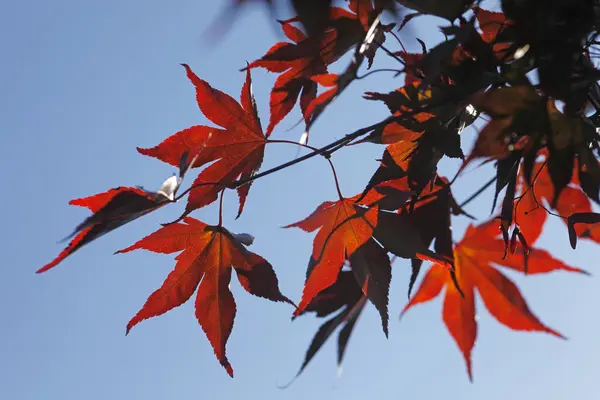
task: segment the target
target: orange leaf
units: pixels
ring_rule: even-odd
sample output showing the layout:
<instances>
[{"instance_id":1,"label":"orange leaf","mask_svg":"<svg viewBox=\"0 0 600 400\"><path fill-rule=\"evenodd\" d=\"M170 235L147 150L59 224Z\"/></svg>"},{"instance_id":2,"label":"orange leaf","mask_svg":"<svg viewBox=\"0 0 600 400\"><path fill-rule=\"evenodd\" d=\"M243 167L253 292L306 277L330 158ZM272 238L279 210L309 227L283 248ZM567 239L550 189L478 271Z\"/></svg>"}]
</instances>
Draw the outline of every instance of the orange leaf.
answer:
<instances>
[{"instance_id":1,"label":"orange leaf","mask_svg":"<svg viewBox=\"0 0 600 400\"><path fill-rule=\"evenodd\" d=\"M241 92L241 104L228 95L212 87L205 81L197 77L188 66L184 64L188 77L196 88L196 97L199 107L209 120L224 128L220 129L203 126L195 126L174 134L155 147L147 149L138 148L139 153L157 158L176 166L182 154L186 152L197 157L194 167L199 167L214 161L210 166L203 170L193 183L194 189L190 192L185 214L207 205L216 200L218 194L226 185L237 179L247 179L253 176L262 164L266 139L263 133L252 93L250 71L246 70L246 79ZM246 184L237 189L240 201L238 216L242 213L251 184Z\"/></svg>"},{"instance_id":2,"label":"orange leaf","mask_svg":"<svg viewBox=\"0 0 600 400\"><path fill-rule=\"evenodd\" d=\"M370 15L373 11L373 5L371 0L350 0L349 9L357 14L360 21L367 31L369 28L369 21Z\"/></svg>"},{"instance_id":3,"label":"orange leaf","mask_svg":"<svg viewBox=\"0 0 600 400\"><path fill-rule=\"evenodd\" d=\"M322 203L309 217L301 221L285 226L285 228L297 227L309 232L319 230L314 240L312 256L309 262L307 277L301 301L293 316L301 314L316 295L324 289L330 286L335 282L347 256L351 255L373 235L373 228L377 225L378 211L377 207L366 210L355 205L354 202L355 198L345 198L338 201Z\"/></svg>"},{"instance_id":4,"label":"orange leaf","mask_svg":"<svg viewBox=\"0 0 600 400\"><path fill-rule=\"evenodd\" d=\"M187 302L198 288L195 306L197 320L208 337L217 358L232 378L233 370L227 358L225 347L232 330L236 309L235 301L229 289L232 267L235 271L243 288L251 294L274 301L292 303L289 299L281 294L276 276L270 264L262 257L249 251L228 231L220 226L210 226L190 217L185 217L182 223L168 225L142 239L133 245L116 253L123 253L138 249L143 249L159 253L171 253L181 251L176 257L177 263L161 287L152 293L142 308L127 324L127 334L133 326L146 319L160 315Z\"/></svg>"},{"instance_id":5,"label":"orange leaf","mask_svg":"<svg viewBox=\"0 0 600 400\"><path fill-rule=\"evenodd\" d=\"M446 291L443 309L443 320L462 353L466 361L468 375L472 380L471 354L477 335L477 323L475 317L475 289L477 289L488 311L502 324L512 329L522 331L537 331L544 332L563 338L561 334L543 324L531 311L516 285L492 265L496 264L522 272L524 267L524 251L521 247L504 259L505 247L504 241L498 237L498 220L491 220L478 226L469 226L463 238L454 248L456 279L464 294L464 299L461 298L449 273L436 265L432 266L423 280L418 290L405 307L402 314L415 305L429 301L438 296L445 286ZM583 270L569 266L554 258L546 250L530 249L528 265L528 273L533 274L547 273L559 270L574 272L585 273Z\"/></svg>"},{"instance_id":6,"label":"orange leaf","mask_svg":"<svg viewBox=\"0 0 600 400\"><path fill-rule=\"evenodd\" d=\"M266 131L268 137L273 130L289 113L295 105L299 96L302 115L309 115L306 110L316 97L316 84L310 77L327 73L327 66L335 62L362 39L370 26L364 23L368 18L368 14L372 9L371 0L352 0L350 8L359 12L357 14L338 7L330 7L329 27L322 35L314 36L307 36L292 25L298 18L281 22L284 32L293 42L281 42L271 47L263 57L249 64L248 68L262 67L271 72L281 73L274 84L270 97L270 119Z\"/></svg>"},{"instance_id":7,"label":"orange leaf","mask_svg":"<svg viewBox=\"0 0 600 400\"><path fill-rule=\"evenodd\" d=\"M522 176L520 182L520 191L524 197L519 201L515 202L515 220L524 236L529 244L533 244L540 236L547 217L547 211L537 203L547 206L544 203L550 204L554 196L554 187L549 175L547 166L543 162L539 162L534 165L532 172L533 177L536 177L531 189ZM591 212L591 202L581 188L575 185L574 181L562 190L558 198L555 210L560 215L567 217L575 213L580 213ZM582 237L587 229L584 225L576 225L575 228L578 236Z\"/></svg>"},{"instance_id":8,"label":"orange leaf","mask_svg":"<svg viewBox=\"0 0 600 400\"><path fill-rule=\"evenodd\" d=\"M494 42L501 31L513 23L502 13L489 11L479 8L478 7L475 14L482 33L482 37L485 42L490 43Z\"/></svg>"},{"instance_id":9,"label":"orange leaf","mask_svg":"<svg viewBox=\"0 0 600 400\"><path fill-rule=\"evenodd\" d=\"M339 90L337 82L339 76L336 74L325 74L314 76L310 79L326 87L331 87L331 88L323 92L313 99L303 110L303 114L305 119L308 123L313 115L317 112L322 111L328 103L332 101L335 96L337 95Z\"/></svg>"}]
</instances>

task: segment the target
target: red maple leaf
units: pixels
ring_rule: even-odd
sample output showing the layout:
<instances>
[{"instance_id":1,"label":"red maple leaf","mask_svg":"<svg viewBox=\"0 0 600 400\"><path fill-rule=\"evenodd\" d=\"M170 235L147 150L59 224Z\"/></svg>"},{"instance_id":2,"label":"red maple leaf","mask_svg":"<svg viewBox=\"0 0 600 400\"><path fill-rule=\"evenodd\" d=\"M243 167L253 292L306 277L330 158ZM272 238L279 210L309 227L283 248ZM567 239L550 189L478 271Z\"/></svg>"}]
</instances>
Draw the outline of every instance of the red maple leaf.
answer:
<instances>
[{"instance_id":1,"label":"red maple leaf","mask_svg":"<svg viewBox=\"0 0 600 400\"><path fill-rule=\"evenodd\" d=\"M372 62L377 49L381 43L385 41L385 32L391 30L394 24L388 25L381 24L378 16L370 26L361 44L355 48L354 54L350 62L342 73L338 74L325 74L313 76L311 79L324 86L331 88L321 94L313 100L303 112L306 125L307 132L319 116L331 102L341 94L357 77L357 73L366 58L368 61L368 68L372 67ZM362 2L371 6L370 0ZM361 7L353 2L354 6L360 9Z\"/></svg>"},{"instance_id":2,"label":"red maple leaf","mask_svg":"<svg viewBox=\"0 0 600 400\"><path fill-rule=\"evenodd\" d=\"M104 192L87 197L71 200L69 204L88 208L94 213L77 226L71 237L74 236L67 247L52 261L39 269L36 273L42 273L52 268L85 245L113 230L165 205L172 201L179 184L175 176L166 180L158 192L150 192L141 188L129 187L117 187Z\"/></svg>"},{"instance_id":3,"label":"red maple leaf","mask_svg":"<svg viewBox=\"0 0 600 400\"><path fill-rule=\"evenodd\" d=\"M530 187L522 176L520 182L520 191L523 197L515 202L515 221L529 244L533 244L540 236L547 217L546 204L550 204L554 198L554 188L545 162L541 161L535 164L532 172L535 179ZM554 208L559 215L567 217L575 213L584 213L592 211L590 200L581 189L574 180L562 190ZM584 225L575 225L577 236L584 237L588 228Z\"/></svg>"},{"instance_id":4,"label":"red maple leaf","mask_svg":"<svg viewBox=\"0 0 600 400\"><path fill-rule=\"evenodd\" d=\"M323 74L311 77L311 80L325 87L329 88L314 98L303 110L305 122L309 123L311 117L316 117L334 98L339 92L339 86L338 84L339 74Z\"/></svg>"},{"instance_id":5,"label":"red maple leaf","mask_svg":"<svg viewBox=\"0 0 600 400\"><path fill-rule=\"evenodd\" d=\"M393 53L401 58L405 63L405 85L410 85L419 84L423 75L422 68L419 68L419 64L424 56L424 54L420 53L409 53L404 51L399 52Z\"/></svg>"},{"instance_id":6,"label":"red maple leaf","mask_svg":"<svg viewBox=\"0 0 600 400\"><path fill-rule=\"evenodd\" d=\"M299 19L295 18L281 22L283 31L292 42L280 42L271 47L264 56L250 64L248 68L262 67L271 72L281 73L275 83L271 92L270 105L271 114L269 124L266 130L267 137L274 128L293 108L299 96L302 114L306 115L307 108L317 95L317 85L310 77L327 73L327 66L336 61L351 48L362 39L369 28L368 24L361 23L374 8L368 9L367 4L371 6L371 1L362 0L358 2L352 0L351 9L359 5L361 10L359 15L337 7L330 7L330 26L322 35L309 37L299 29L291 25Z\"/></svg>"},{"instance_id":7,"label":"red maple leaf","mask_svg":"<svg viewBox=\"0 0 600 400\"><path fill-rule=\"evenodd\" d=\"M470 379L472 378L471 354L477 335L477 323L475 317L475 289L477 289L488 311L502 324L512 329L522 331L540 331L562 338L561 334L543 324L530 310L516 285L491 264L497 264L520 272L524 271L524 249L520 248L505 258L505 242L498 237L499 223L494 219L477 226L469 225L463 239L454 247L454 257L456 278L464 294L464 298L460 295L447 270L434 265L429 270L416 293L402 311L403 314L414 305L427 302L438 296L445 286L446 290L443 311L443 321L463 354ZM551 256L547 251L538 249L529 249L528 274L538 274L561 270L573 272L586 273L583 270L569 266Z\"/></svg>"},{"instance_id":8,"label":"red maple leaf","mask_svg":"<svg viewBox=\"0 0 600 400\"><path fill-rule=\"evenodd\" d=\"M368 30L373 16L374 9L372 0L348 0L349 4L348 6L351 11L356 14L359 20L363 26L365 30ZM379 6L377 3L376 5L377 8Z\"/></svg>"},{"instance_id":9,"label":"red maple leaf","mask_svg":"<svg viewBox=\"0 0 600 400\"><path fill-rule=\"evenodd\" d=\"M477 8L475 14L481 30L481 38L487 43L492 45L492 48L498 59L506 59L506 52L510 46L510 43L505 43L499 40L502 32L514 23L506 17L503 13L490 11L479 8Z\"/></svg>"},{"instance_id":10,"label":"red maple leaf","mask_svg":"<svg viewBox=\"0 0 600 400\"><path fill-rule=\"evenodd\" d=\"M185 216L195 209L208 205L216 200L219 192L230 183L237 179L243 180L252 177L260 167L263 160L266 138L262 130L255 102L252 94L250 70L246 70L246 79L240 95L241 104L228 95L212 87L205 81L197 77L187 65L183 64L189 78L196 88L196 97L199 107L206 117L224 129L213 128L206 126L194 126L174 134L155 147L147 149L137 148L141 154L151 156L173 165L177 165L182 153L195 154L197 158L192 167L199 167L216 161L201 172L193 183L186 208ZM238 217L242 212L250 187L249 183L237 188L240 201Z\"/></svg>"},{"instance_id":11,"label":"red maple leaf","mask_svg":"<svg viewBox=\"0 0 600 400\"><path fill-rule=\"evenodd\" d=\"M319 230L313 242L313 250L307 270L307 276L301 301L293 316L300 315L316 295L334 283L346 259L350 262L351 267L364 293L380 312L383 329L387 336L387 326L388 320L387 307L389 283L391 276L388 251L401 258L426 260L441 263L451 269L452 265L447 259L431 251L418 235L413 234L418 229L412 223L409 216L385 211L402 206L412 193L396 188L391 184L386 187L394 191L372 191L365 196L357 195L350 198L340 197L339 201L322 203L310 216L303 220L285 227L298 227L308 232Z\"/></svg>"},{"instance_id":12,"label":"red maple leaf","mask_svg":"<svg viewBox=\"0 0 600 400\"><path fill-rule=\"evenodd\" d=\"M419 91L418 89L420 81L415 80L389 93L365 92L363 97L368 100L382 101L397 120L386 124L383 129L377 130L362 141L367 141L380 144L394 144L402 142L416 142L429 125L425 123L436 121L435 115L428 112L420 112L412 107L418 106L421 101L428 100L431 94L431 90ZM389 151L395 153L399 151L395 149Z\"/></svg>"},{"instance_id":13,"label":"red maple leaf","mask_svg":"<svg viewBox=\"0 0 600 400\"><path fill-rule=\"evenodd\" d=\"M232 330L236 311L236 305L229 287L232 268L235 269L239 282L245 290L254 295L278 302L293 303L279 291L277 278L270 264L262 257L247 250L236 236L221 226L211 226L190 217L185 217L182 222L168 225L142 239L133 245L116 253L123 253L138 249L167 254L178 252L176 265L161 287L152 293L142 308L127 324L127 334L133 326L144 320L163 314L183 304L197 291L195 307L197 320L209 339L217 358L232 378L233 370L226 356L226 344Z\"/></svg>"},{"instance_id":14,"label":"red maple leaf","mask_svg":"<svg viewBox=\"0 0 600 400\"><path fill-rule=\"evenodd\" d=\"M312 254L309 262L306 281L301 301L293 316L297 316L302 313L314 297L320 292L333 284L336 280L345 260L370 239L378 220L378 207L367 209L354 205L355 198L342 198L338 201L323 202L310 216L301 221L286 226L284 228L297 227L307 232L319 230L314 240Z\"/></svg>"}]
</instances>

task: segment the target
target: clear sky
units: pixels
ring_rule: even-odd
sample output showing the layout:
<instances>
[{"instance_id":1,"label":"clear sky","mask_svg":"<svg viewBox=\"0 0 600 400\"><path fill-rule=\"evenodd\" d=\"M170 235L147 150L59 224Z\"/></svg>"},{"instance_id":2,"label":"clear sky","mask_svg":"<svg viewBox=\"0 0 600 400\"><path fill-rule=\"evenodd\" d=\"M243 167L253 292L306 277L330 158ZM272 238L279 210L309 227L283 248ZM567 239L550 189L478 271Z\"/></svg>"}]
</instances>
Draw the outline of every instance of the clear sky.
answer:
<instances>
[{"instance_id":1,"label":"clear sky","mask_svg":"<svg viewBox=\"0 0 600 400\"><path fill-rule=\"evenodd\" d=\"M127 246L181 214L183 204L166 208L103 237L44 275L33 273L57 254L64 244L58 244L89 212L66 204L70 200L121 185L157 188L175 169L136 152L135 146L151 147L171 134L192 125L209 123L197 108L193 89L178 63L187 62L200 77L237 98L244 78L239 68L262 55L279 37L260 8L252 8L238 18L227 38L214 48L204 34L223 3L196 0L164 1L131 1L22 0L4 3L0 17L0 181L5 192L2 202L0 289L0 400L84 399L338 399L369 398L392 399L596 399L600 395L599 288L598 279L564 273L529 278L506 272L519 284L533 311L546 323L570 338L566 342L547 335L512 332L497 323L478 300L480 330L473 356L474 384L468 381L462 357L441 320L441 299L414 309L399 323L397 317L405 302L409 270L407 261L394 264L390 308L390 339L384 337L377 312L370 305L363 314L350 341L341 377L337 377L334 339L326 345L297 382L284 392L276 387L292 379L321 320L308 315L291 322L292 308L252 297L231 280L238 311L227 352L237 375L232 381L220 367L205 336L194 317L193 301L160 317L139 324L126 338L125 325L173 268L174 258L141 251L113 257L113 251ZM235 232L248 232L257 237L252 249L269 260L278 274L283 293L298 301L314 236L298 230L283 230L279 227L307 216L322 201L335 199L335 188L324 160L315 159L254 183L243 216L235 221L236 197L227 193L225 226ZM385 106L359 99L364 90L391 91L403 83L383 73L350 88L317 123L312 134L312 145L321 145L386 116ZM375 169L383 147L371 144L334 155L344 195L350 196L360 192ZM597 273L597 247L581 240L576 253L569 248L565 227L553 219L539 244L571 264ZM255 97L265 126L268 119L268 96L274 77L263 70L253 72ZM263 169L294 157L297 149L283 144L268 148ZM457 186L459 201L477 189L488 175L484 170L468 174ZM292 128L299 118L297 110L276 129L273 137L298 140L303 127ZM490 197L485 195L467 208L483 220L489 216ZM442 39L430 20L415 33L430 42ZM214 206L192 214L207 223L218 222ZM467 222L457 218L454 230L458 240ZM377 55L376 66L392 66L383 54ZM415 40L406 43L417 50Z\"/></svg>"}]
</instances>

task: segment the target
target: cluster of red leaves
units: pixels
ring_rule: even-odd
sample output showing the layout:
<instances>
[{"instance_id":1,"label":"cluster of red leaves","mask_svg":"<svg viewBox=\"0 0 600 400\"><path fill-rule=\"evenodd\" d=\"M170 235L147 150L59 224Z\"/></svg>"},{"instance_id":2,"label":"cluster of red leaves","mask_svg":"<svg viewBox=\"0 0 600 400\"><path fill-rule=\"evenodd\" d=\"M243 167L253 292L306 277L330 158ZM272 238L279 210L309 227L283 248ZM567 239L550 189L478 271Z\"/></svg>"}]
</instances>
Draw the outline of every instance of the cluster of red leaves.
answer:
<instances>
[{"instance_id":1,"label":"cluster of red leaves","mask_svg":"<svg viewBox=\"0 0 600 400\"><path fill-rule=\"evenodd\" d=\"M281 22L283 32L291 42L280 42L271 47L264 56L250 64L248 68L262 67L273 73L280 73L271 91L270 104L270 118L266 133L267 137L292 109L300 96L300 107L307 122L315 106L310 104L317 98L317 83L333 86L332 76L320 79L319 75L327 74L327 68L357 44L363 40L375 15L375 11L371 0L349 0L349 11L338 7L329 8L329 25L322 35L316 36L308 36L294 25L300 19L294 18ZM374 53L370 53L369 58L369 65L373 61Z\"/></svg>"},{"instance_id":2,"label":"cluster of red leaves","mask_svg":"<svg viewBox=\"0 0 600 400\"><path fill-rule=\"evenodd\" d=\"M251 294L274 301L293 303L279 291L276 276L270 264L262 257L245 249L253 240L246 235L234 235L221 225L211 226L186 215L196 209L214 202L220 193L238 179L242 182L252 177L261 165L266 144L252 92L250 71L246 71L246 79L241 92L240 103L196 76L188 66L184 65L188 77L195 87L198 105L208 119L221 127L195 126L176 133L154 148L137 150L142 154L154 157L185 170L213 163L201 172L191 186L182 223L169 224L131 246L116 253L123 253L138 249L168 254L178 252L176 266L161 287L150 296L142 308L127 325L127 333L135 325L145 319L160 315L184 303L196 292L196 318L209 339L217 358L232 377L233 370L226 357L225 346L231 332L237 307L229 288L232 267L236 273L242 287ZM170 196L161 192L155 193L136 188L119 188L85 198L74 200L69 204L88 207L94 214L76 228L78 233L66 249L54 260L37 271L42 272L55 266L67 256L107 232L175 200L173 191ZM241 213L250 187L250 183L237 187L240 202L238 217ZM190 164L181 166L190 154L194 156Z\"/></svg>"},{"instance_id":3,"label":"cluster of red leaves","mask_svg":"<svg viewBox=\"0 0 600 400\"><path fill-rule=\"evenodd\" d=\"M589 145L589 127L576 117L558 110L554 98L545 97L517 72L506 73L507 86L488 89L503 62L518 60L514 48L520 31L504 15L474 7L474 18L446 30L455 37L419 55L400 51L390 55L404 60L405 85L389 93L366 92L365 99L383 101L392 116L352 144L367 142L386 145L380 164L361 194L340 198L322 203L309 217L287 226L315 233L302 296L293 317L314 311L319 318L340 312L322 325L310 345L300 372L339 326L338 364L342 359L354 325L367 302L371 302L379 312L384 333L388 336L389 310L388 301L392 264L389 254L411 261L409 298L424 261L433 263L403 311L437 297L445 287L443 319L465 358L468 374L472 378L471 353L477 334L475 295L476 289L488 310L501 323L514 330L546 332L562 338L533 314L516 286L495 265L532 275L560 270L583 273L581 269L570 267L543 250L534 248L550 207L565 219L573 248L578 237L600 242L599 214L593 213L590 199L599 203L600 166ZM387 0L349 0L348 9L332 6L330 2L294 2L298 17L280 22L288 41L277 43L261 58L247 65L239 102L202 80L184 63L187 76L194 86L199 109L217 127L196 125L176 133L153 148L138 148L138 152L180 168L179 177L168 178L157 193L125 186L69 203L87 208L94 213L76 228L72 241L56 258L37 272L47 271L89 242L131 221L189 195L183 216L117 253L141 249L164 254L178 253L174 269L127 325L127 332L142 320L158 316L184 303L196 292L195 314L220 363L232 377L234 372L225 354L237 307L229 287L232 267L246 292L277 302L295 304L280 292L272 264L246 248L254 239L248 234L235 235L222 226L222 208L217 226L208 225L188 215L216 201L228 188L238 191L240 217L253 180L257 177L271 133L298 102L307 126L354 78L364 58L370 68L375 52L392 26L379 23L380 11L392 8ZM493 209L500 192L506 188L498 217L468 229L461 241L453 245L452 216L469 216L455 200L451 190L452 182L438 174L437 163L444 157L463 159L461 171L476 158L496 163L496 189ZM251 70L258 67L279 74L271 91L269 124L264 132L252 93ZM464 12L468 2L447 2L445 6L399 1L419 11L453 20ZM492 117L476 138L472 152L465 158L460 144L462 131L482 112ZM351 64L341 74L329 73L329 67L355 46L356 50ZM188 190L177 196L177 191L186 172L193 168L202 168ZM318 21L311 23L308 17L319 6ZM317 84L329 88L317 96Z\"/></svg>"},{"instance_id":4,"label":"cluster of red leaves","mask_svg":"<svg viewBox=\"0 0 600 400\"><path fill-rule=\"evenodd\" d=\"M413 105L427 102L436 94L429 90L420 90L425 78L424 54L397 53L406 63L405 86L387 94L367 92L366 99L383 101L396 119L361 141L387 144L380 166L358 200L364 207L373 189L391 186L404 191L416 191L418 195L398 210L398 214L408 216L427 247L434 241L436 261L425 277L418 291L404 310L436 297L445 286L444 320L464 355L470 377L472 376L470 356L476 337L474 294L476 287L490 312L503 324L515 330L542 331L561 337L558 333L542 324L531 312L516 286L491 265L496 264L522 272L536 274L558 270L584 272L552 257L548 252L530 247L540 235L547 212L542 202L552 203L560 215L581 215L580 221L565 220L579 236L595 239L593 223L599 219L592 213L590 200L576 181L562 189L560 195L553 194L555 185L547 174L539 173L541 161L534 170L535 179L531 188L522 171L519 177L519 196L509 201L514 211L514 220L503 221L506 214L477 226L471 226L460 243L453 248L449 214L464 214L449 192L448 181L435 176L435 166L441 155L454 156L453 143L434 142L440 147L431 169L422 162L433 154L419 157L419 152L432 142L426 135L435 129L435 125L464 105L446 105L423 112ZM361 298L370 300L379 310L387 334L387 295L391 273L386 253L393 250L384 244L384 252L376 252L380 245L364 240L377 230L382 221L366 224L347 230L353 234L349 240L324 250L323 237L333 237L330 226L312 224L319 215L332 208L333 203L324 203L310 218L295 225L309 231L322 227L316 237L302 301L296 313L315 310L318 316L329 315L332 311L322 299L343 299L338 291L343 277L330 271L339 271L345 259L353 272L360 288L364 283L364 263L369 266L369 276L378 278L378 293L369 294L369 280ZM501 116L490 121L479 135L474 148L464 165L476 158L503 160L524 148L527 138L513 143L504 141L499 133L511 128L521 109L529 110L532 97L538 96L525 87L476 93L470 100L478 110ZM498 35L511 23L501 14L478 9L475 13L482 33L473 31L464 43L454 48L449 58L451 67L460 66L477 54L481 60L480 42L489 45L493 57L484 61L495 67L499 61L507 59L510 44L502 42ZM342 303L348 308L322 326L309 348L303 368L336 327L343 323L339 338L338 363L343 355L348 336L363 305L355 297ZM423 257L401 251L398 255L412 259L413 267L409 291L417 278ZM351 219L357 212L337 213L334 226L344 226L343 218ZM361 250L360 243L369 244L370 252L367 263L361 262ZM455 86L457 78L440 73L438 82ZM315 78L326 86L333 86L333 75L322 75ZM505 234L511 224L516 224L509 244ZM403 242L405 237L394 231L395 243ZM322 93L325 98L333 95L335 88ZM387 242L374 235L378 243ZM438 268L442 256L444 268ZM323 257L318 263L315 256Z\"/></svg>"}]
</instances>

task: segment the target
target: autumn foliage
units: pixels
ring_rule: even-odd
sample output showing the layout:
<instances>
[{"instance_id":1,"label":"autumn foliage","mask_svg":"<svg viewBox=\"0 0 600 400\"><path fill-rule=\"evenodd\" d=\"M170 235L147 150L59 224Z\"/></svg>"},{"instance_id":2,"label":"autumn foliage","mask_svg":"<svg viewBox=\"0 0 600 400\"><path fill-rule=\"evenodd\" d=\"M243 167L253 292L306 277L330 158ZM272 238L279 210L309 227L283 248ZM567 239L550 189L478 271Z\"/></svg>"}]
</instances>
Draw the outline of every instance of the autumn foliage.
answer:
<instances>
[{"instance_id":1,"label":"autumn foliage","mask_svg":"<svg viewBox=\"0 0 600 400\"><path fill-rule=\"evenodd\" d=\"M292 318L311 313L328 318L313 336L300 372L338 328L338 364L342 361L351 332L367 302L373 304L380 316L383 332L388 336L390 313L402 306L388 303L392 272L409 275L408 301L401 313L443 295L442 319L464 357L468 375L472 379L471 353L477 338L476 296L498 322L513 330L543 332L562 339L560 331L546 325L528 306L524 295L502 270L512 270L527 276L555 272L588 273L567 264L535 245L550 217L564 221L565 230L555 234L575 247L581 239L600 243L600 215L593 210L600 201L599 135L600 117L600 71L594 67L595 39L600 23L598 6L592 1L572 0L566 13L564 1L502 1L502 12L483 10L476 1L367 0L331 1L290 1L296 15L275 21L286 37L242 68L243 80L239 101L198 77L188 65L182 64L200 110L213 126L196 125L177 132L152 148L137 148L138 152L179 168L179 175L167 179L156 193L135 187L120 187L69 202L93 213L77 226L67 247L37 272L48 271L93 240L159 208L187 199L181 218L168 224L116 253L140 250L176 255L172 271L126 326L127 333L143 320L163 314L195 297L195 315L222 366L234 376L225 351L236 313L236 303L229 288L233 270L242 287L252 295L289 305ZM363 161L375 171L362 192L345 198L337 186L338 196L317 206L305 219L284 226L314 234L313 249L305 249L308 262L303 292L295 303L280 292L274 266L248 249L254 239L250 234L227 231L227 219L252 211L244 208L253 181L314 157L325 157L338 184L332 154L347 147L367 144L381 145L381 159ZM369 121L321 149L308 145L309 134L318 128L318 118L357 78L368 80L368 74L377 72L403 77L390 80L389 92L365 91L362 101L378 101L390 111L383 121ZM260 169L265 155L280 124L296 106L300 109L304 134L297 144L308 153L269 170ZM407 52L400 38L425 14L437 16L446 40L429 49L421 40L421 53ZM276 81L270 93L268 123L262 124L252 92L252 73L259 67L273 74ZM486 164L495 168L488 182L457 199L453 184L468 170ZM490 215L472 216L465 206L488 187L494 191ZM195 211L220 200L218 225L208 225L190 216ZM223 215L223 194L235 190L240 202L236 215ZM458 217L472 220L461 239L452 230L452 222ZM398 70L374 70L380 56L396 61ZM456 174L438 170L438 163L446 157L455 161ZM274 16L282 2L264 1ZM195 175L186 190L178 191L186 175ZM248 1L236 0L225 9L230 11ZM472 138L472 147L465 146L465 138Z\"/></svg>"}]
</instances>

